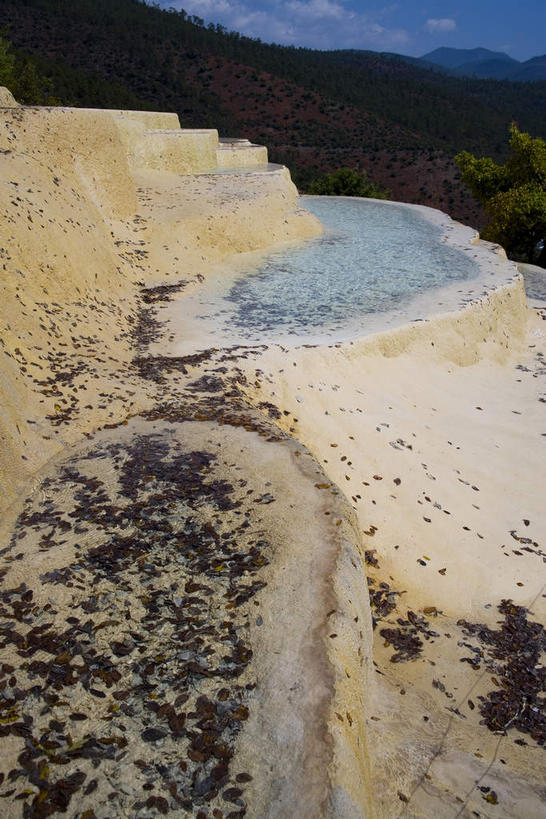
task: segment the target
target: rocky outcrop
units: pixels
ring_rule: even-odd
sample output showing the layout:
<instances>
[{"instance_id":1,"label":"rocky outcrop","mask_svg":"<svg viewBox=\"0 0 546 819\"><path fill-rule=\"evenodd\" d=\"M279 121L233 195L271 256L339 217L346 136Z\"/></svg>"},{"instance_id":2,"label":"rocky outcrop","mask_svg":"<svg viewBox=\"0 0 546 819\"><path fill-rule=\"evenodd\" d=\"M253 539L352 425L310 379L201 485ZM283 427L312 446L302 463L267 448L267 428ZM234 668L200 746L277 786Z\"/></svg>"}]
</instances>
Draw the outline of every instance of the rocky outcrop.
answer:
<instances>
[{"instance_id":1,"label":"rocky outcrop","mask_svg":"<svg viewBox=\"0 0 546 819\"><path fill-rule=\"evenodd\" d=\"M320 229L316 220L297 206L297 193L286 170L280 168L265 175L216 174L217 131L182 131L175 114L58 108L0 107L0 149L2 156L0 187L0 216L3 226L0 251L2 265L0 366L4 396L0 425L1 506L5 509L32 475L62 448L103 423L121 419L149 401L138 382L107 402L100 396L119 380L115 370L130 367L134 354L132 332L136 325L140 286L151 283L194 282L212 266L236 253L265 248L271 244L313 234Z\"/></svg>"},{"instance_id":2,"label":"rocky outcrop","mask_svg":"<svg viewBox=\"0 0 546 819\"><path fill-rule=\"evenodd\" d=\"M19 103L15 100L11 92L6 87L0 86L0 107L4 107L9 108L14 107L18 107Z\"/></svg>"}]
</instances>

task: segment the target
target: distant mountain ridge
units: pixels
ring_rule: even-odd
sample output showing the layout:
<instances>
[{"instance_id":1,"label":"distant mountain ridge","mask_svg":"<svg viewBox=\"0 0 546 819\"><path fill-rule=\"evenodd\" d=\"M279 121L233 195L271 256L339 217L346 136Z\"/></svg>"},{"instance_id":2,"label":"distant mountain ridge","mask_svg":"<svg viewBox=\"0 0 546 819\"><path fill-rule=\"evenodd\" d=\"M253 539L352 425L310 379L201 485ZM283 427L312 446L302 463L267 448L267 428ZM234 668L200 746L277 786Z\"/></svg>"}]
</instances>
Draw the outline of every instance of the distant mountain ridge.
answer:
<instances>
[{"instance_id":1,"label":"distant mountain ridge","mask_svg":"<svg viewBox=\"0 0 546 819\"><path fill-rule=\"evenodd\" d=\"M440 67L455 75L469 76L484 79L488 78L518 82L528 82L546 80L546 54L534 57L522 63L503 52L496 52L485 48L463 49L440 47L422 56L417 62L423 65L432 64Z\"/></svg>"},{"instance_id":2,"label":"distant mountain ridge","mask_svg":"<svg viewBox=\"0 0 546 819\"><path fill-rule=\"evenodd\" d=\"M444 47L440 47L422 56L420 59L435 63L444 67L452 69L459 68L466 64L471 64L491 60L499 60L511 63L519 62L503 52L495 52L485 48L480 47L472 49L461 49Z\"/></svg>"}]
</instances>

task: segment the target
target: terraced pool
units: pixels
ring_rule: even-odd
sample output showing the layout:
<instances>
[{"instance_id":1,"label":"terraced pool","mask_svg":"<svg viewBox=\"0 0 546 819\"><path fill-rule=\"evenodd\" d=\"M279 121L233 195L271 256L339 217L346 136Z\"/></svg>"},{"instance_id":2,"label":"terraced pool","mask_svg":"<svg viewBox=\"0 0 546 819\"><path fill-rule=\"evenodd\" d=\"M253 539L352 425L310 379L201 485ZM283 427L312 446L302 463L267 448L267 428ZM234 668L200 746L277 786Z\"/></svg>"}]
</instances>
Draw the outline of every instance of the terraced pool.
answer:
<instances>
[{"instance_id":1,"label":"terraced pool","mask_svg":"<svg viewBox=\"0 0 546 819\"><path fill-rule=\"evenodd\" d=\"M453 221L439 211L383 201L337 197L302 197L302 205L313 212L324 224L324 233L314 239L270 252L255 260L238 262L239 267L215 277L190 298L192 302L190 313L200 322L200 335L208 329L213 344L282 341L340 339L384 329L458 307L482 294L499 278L499 256L471 242L476 232Z\"/></svg>"},{"instance_id":2,"label":"terraced pool","mask_svg":"<svg viewBox=\"0 0 546 819\"><path fill-rule=\"evenodd\" d=\"M379 202L332 197L305 197L305 206L319 218L326 229L323 235L299 247L272 253L259 270L236 281L225 298L233 307L229 322L244 334L263 334L281 329L290 334L314 331L336 332L356 318L371 313L384 312L418 294L453 281L468 279L478 275L478 266L470 256L442 241L443 229L413 209Z\"/></svg>"}]
</instances>

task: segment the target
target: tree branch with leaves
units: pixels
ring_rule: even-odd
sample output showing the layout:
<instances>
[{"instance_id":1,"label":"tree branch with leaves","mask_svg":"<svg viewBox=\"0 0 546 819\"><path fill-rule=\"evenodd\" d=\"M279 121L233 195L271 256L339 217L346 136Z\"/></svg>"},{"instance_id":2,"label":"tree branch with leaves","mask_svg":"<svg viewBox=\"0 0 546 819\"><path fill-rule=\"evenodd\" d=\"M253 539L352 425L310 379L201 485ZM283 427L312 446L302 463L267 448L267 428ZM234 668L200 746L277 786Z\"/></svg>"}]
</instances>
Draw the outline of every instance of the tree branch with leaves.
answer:
<instances>
[{"instance_id":1,"label":"tree branch with leaves","mask_svg":"<svg viewBox=\"0 0 546 819\"><path fill-rule=\"evenodd\" d=\"M546 267L546 142L519 131L513 123L510 129L510 143L511 154L505 165L499 165L489 158L478 158L465 151L458 154L455 159L461 171L463 181L470 189L473 194L483 205L490 220L482 232L482 238L501 244L510 258L533 263Z\"/></svg>"}]
</instances>

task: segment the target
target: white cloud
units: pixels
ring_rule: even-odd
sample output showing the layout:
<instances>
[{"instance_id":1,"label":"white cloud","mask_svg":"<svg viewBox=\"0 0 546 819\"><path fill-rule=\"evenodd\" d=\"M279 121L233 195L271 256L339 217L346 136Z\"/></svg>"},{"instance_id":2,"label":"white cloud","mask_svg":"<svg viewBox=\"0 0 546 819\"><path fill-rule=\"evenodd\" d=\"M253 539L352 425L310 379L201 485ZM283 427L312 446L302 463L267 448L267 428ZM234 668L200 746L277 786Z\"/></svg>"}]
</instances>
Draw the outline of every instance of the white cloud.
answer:
<instances>
[{"instance_id":1,"label":"white cloud","mask_svg":"<svg viewBox=\"0 0 546 819\"><path fill-rule=\"evenodd\" d=\"M457 27L456 21L452 18L428 18L425 24L425 29L431 33L454 31Z\"/></svg>"},{"instance_id":2,"label":"white cloud","mask_svg":"<svg viewBox=\"0 0 546 819\"><path fill-rule=\"evenodd\" d=\"M333 20L338 20L351 19L356 17L356 13L346 10L341 4L327 0L297 0L289 0L282 5L292 18L305 22L313 23L319 20L323 21L328 19Z\"/></svg>"},{"instance_id":3,"label":"white cloud","mask_svg":"<svg viewBox=\"0 0 546 819\"><path fill-rule=\"evenodd\" d=\"M196 15L214 23L220 23L230 29L269 42L323 49L342 48L353 48L379 50L391 50L406 44L410 39L405 29L385 26L380 21L393 9L389 6L373 15L352 10L344 5L343 0L263 0L259 5L251 0L162 0L161 5L165 7L184 8L189 15Z\"/></svg>"}]
</instances>

